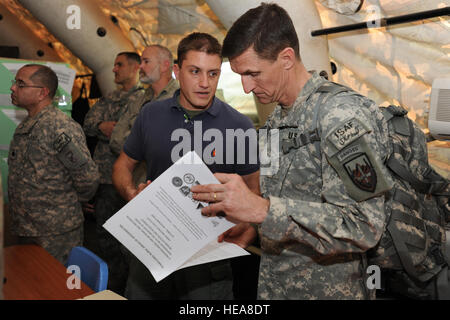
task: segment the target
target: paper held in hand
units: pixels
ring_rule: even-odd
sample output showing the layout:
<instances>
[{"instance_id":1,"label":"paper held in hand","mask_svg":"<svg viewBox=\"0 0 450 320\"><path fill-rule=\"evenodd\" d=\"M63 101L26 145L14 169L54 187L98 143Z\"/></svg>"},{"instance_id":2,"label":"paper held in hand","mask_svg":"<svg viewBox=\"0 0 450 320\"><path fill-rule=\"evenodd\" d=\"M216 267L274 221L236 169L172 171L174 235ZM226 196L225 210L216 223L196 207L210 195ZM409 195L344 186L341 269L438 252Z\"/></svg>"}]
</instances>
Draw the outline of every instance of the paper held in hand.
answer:
<instances>
[{"instance_id":1,"label":"paper held in hand","mask_svg":"<svg viewBox=\"0 0 450 320\"><path fill-rule=\"evenodd\" d=\"M249 254L245 250L234 244L217 242L217 237L234 225L222 217L206 217L201 214L201 208L209 205L192 199L190 187L196 184L216 184L220 183L198 156L195 152L189 152L169 168L105 223L103 227L115 237L147 267L157 282L163 279L178 269L204 263Z\"/></svg>"}]
</instances>

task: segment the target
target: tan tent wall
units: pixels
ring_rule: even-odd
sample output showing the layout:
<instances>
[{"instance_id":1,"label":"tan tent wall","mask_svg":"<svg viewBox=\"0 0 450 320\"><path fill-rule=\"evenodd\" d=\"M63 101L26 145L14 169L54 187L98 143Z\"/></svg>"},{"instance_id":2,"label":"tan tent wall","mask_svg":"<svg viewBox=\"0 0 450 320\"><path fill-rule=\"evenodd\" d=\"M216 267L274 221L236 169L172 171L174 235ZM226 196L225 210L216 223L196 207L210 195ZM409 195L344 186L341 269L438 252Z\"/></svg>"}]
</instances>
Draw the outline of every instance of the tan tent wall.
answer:
<instances>
[{"instance_id":1,"label":"tan tent wall","mask_svg":"<svg viewBox=\"0 0 450 320\"><path fill-rule=\"evenodd\" d=\"M114 81L112 69L116 55L120 52L125 51L135 51L134 47L129 39L126 38L117 28L108 17L104 15L100 8L96 5L95 1L85 0L42 0L38 1L32 0L20 0L19 2L26 8L60 41L75 55L81 59L87 66L95 72L99 86L104 95L116 88ZM80 9L80 28L70 29L67 26L67 22L71 15L67 10L69 6L78 6ZM101 26L107 33L103 36L99 36L98 31Z\"/></svg>"},{"instance_id":2,"label":"tan tent wall","mask_svg":"<svg viewBox=\"0 0 450 320\"><path fill-rule=\"evenodd\" d=\"M2 17L0 21L0 45L5 46L15 46L19 48L21 59L50 61L59 62L63 61L58 54L43 41L39 38L14 15L7 7L0 3L0 13Z\"/></svg>"}]
</instances>

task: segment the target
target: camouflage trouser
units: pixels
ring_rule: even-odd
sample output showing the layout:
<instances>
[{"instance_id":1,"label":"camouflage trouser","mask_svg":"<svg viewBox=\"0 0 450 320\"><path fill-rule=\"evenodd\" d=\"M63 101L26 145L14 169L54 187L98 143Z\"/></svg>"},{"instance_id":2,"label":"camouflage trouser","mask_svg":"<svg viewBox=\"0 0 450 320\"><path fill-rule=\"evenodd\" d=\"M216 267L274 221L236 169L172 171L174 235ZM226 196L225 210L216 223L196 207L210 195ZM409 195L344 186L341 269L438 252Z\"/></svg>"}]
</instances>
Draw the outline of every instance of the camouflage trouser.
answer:
<instances>
[{"instance_id":1,"label":"camouflage trouser","mask_svg":"<svg viewBox=\"0 0 450 320\"><path fill-rule=\"evenodd\" d=\"M62 234L45 236L37 237L28 237L18 236L18 244L34 244L38 245L42 247L47 251L54 257L64 265L67 261L70 252L73 247L78 246L82 246L83 242L83 224L81 226L75 229L68 232Z\"/></svg>"},{"instance_id":2,"label":"camouflage trouser","mask_svg":"<svg viewBox=\"0 0 450 320\"><path fill-rule=\"evenodd\" d=\"M109 278L107 288L119 294L123 294L125 287L128 274L128 265L127 258L121 248L122 246L119 241L110 234L107 230L103 228L103 224L113 215L125 205L126 203L117 192L113 185L101 184L98 189L95 199L95 211L94 215L96 220L96 228L99 250L99 256L108 264Z\"/></svg>"}]
</instances>

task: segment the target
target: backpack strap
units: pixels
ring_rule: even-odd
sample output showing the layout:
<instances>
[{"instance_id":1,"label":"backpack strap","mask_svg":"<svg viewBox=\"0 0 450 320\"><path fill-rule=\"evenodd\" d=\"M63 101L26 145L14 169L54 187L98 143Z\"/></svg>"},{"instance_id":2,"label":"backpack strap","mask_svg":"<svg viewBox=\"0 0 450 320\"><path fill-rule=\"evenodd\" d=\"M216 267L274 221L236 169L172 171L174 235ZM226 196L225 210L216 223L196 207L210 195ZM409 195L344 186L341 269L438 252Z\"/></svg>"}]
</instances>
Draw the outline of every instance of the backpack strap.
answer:
<instances>
[{"instance_id":1,"label":"backpack strap","mask_svg":"<svg viewBox=\"0 0 450 320\"><path fill-rule=\"evenodd\" d=\"M437 300L450 300L450 284L449 286L450 279L450 275L449 271L448 266L445 266L438 275L436 281Z\"/></svg>"},{"instance_id":2,"label":"backpack strap","mask_svg":"<svg viewBox=\"0 0 450 320\"><path fill-rule=\"evenodd\" d=\"M321 155L320 148L320 143L321 139L320 137L320 133L318 129L318 119L321 107L325 99L336 95L341 92L351 91L351 89L342 85L332 82L327 82L329 83L322 85L315 91L321 93L315 105L314 110L313 120L311 129L309 132L310 141L314 142L317 154Z\"/></svg>"},{"instance_id":3,"label":"backpack strap","mask_svg":"<svg viewBox=\"0 0 450 320\"><path fill-rule=\"evenodd\" d=\"M315 92L319 92L320 95L314 107L313 121L311 128L308 132L304 132L298 135L295 139L283 141L282 144L282 150L284 154L287 154L292 147L296 149L312 143L314 143L318 155L321 155L320 148L320 143L321 139L320 134L318 128L318 119L320 111L321 106L327 97L335 96L337 93L352 90L337 83L332 82L328 82L317 88Z\"/></svg>"},{"instance_id":4,"label":"backpack strap","mask_svg":"<svg viewBox=\"0 0 450 320\"><path fill-rule=\"evenodd\" d=\"M387 161L387 166L396 174L401 178L406 181L417 191L423 194L446 195L445 193L440 193L444 190L449 183L440 177L439 180L423 181L419 179L415 176L396 159L392 154Z\"/></svg>"},{"instance_id":5,"label":"backpack strap","mask_svg":"<svg viewBox=\"0 0 450 320\"><path fill-rule=\"evenodd\" d=\"M412 210L416 210L417 211L420 207L420 205L418 201L417 201L411 196L405 192L400 189L396 188L394 189L393 190L393 194L392 199L398 202L399 202L405 206Z\"/></svg>"},{"instance_id":6,"label":"backpack strap","mask_svg":"<svg viewBox=\"0 0 450 320\"><path fill-rule=\"evenodd\" d=\"M401 178L406 181L417 191L424 194L436 194L444 189L449 183L433 170L429 167L424 175L424 181L419 179L415 176L397 160L394 156L395 153L399 154L409 163L412 159L411 154L410 154L398 144L394 144L393 147L394 154L390 156L386 163L389 168ZM396 133L405 136L409 137L409 142L411 146L414 139L414 128L410 119L406 117L407 110L398 106L390 105L389 107L381 108L383 114L386 120L391 122Z\"/></svg>"},{"instance_id":7,"label":"backpack strap","mask_svg":"<svg viewBox=\"0 0 450 320\"><path fill-rule=\"evenodd\" d=\"M405 117L408 112L407 110L403 108L398 106L391 105L381 109L386 120L392 122L395 132L404 136L411 136L411 131L409 123L409 120Z\"/></svg>"},{"instance_id":8,"label":"backpack strap","mask_svg":"<svg viewBox=\"0 0 450 320\"><path fill-rule=\"evenodd\" d=\"M424 221L415 217L411 215L407 215L400 211L392 210L390 221L386 227L393 241L393 245L396 250L403 267L407 274L412 278L421 282L425 282L431 279L436 273L426 273L419 275L416 271L411 257L408 249L407 244L411 244L415 245L411 239L405 236L399 232L395 225L394 220L406 222L406 223L424 231L425 236L427 235L426 228ZM428 240L425 238L420 242L426 243Z\"/></svg>"},{"instance_id":9,"label":"backpack strap","mask_svg":"<svg viewBox=\"0 0 450 320\"><path fill-rule=\"evenodd\" d=\"M400 203L406 207L412 210L419 211L421 207L420 203L412 196L398 188L394 188L391 192L393 200ZM441 216L431 210L422 212L423 214L423 219L434 223L440 225L442 225ZM397 216L396 220L411 224L417 228L422 229L422 225L418 222L421 220L413 221L409 218L402 218L402 216ZM431 238L437 242L440 242L441 237L441 233L437 230L436 230L427 227L427 231ZM416 246L417 247L421 247L413 243L408 243Z\"/></svg>"},{"instance_id":10,"label":"backpack strap","mask_svg":"<svg viewBox=\"0 0 450 320\"><path fill-rule=\"evenodd\" d=\"M323 85L315 91L321 93L315 105L313 119L312 128L310 132L313 136L317 136L320 142L320 137L318 133L318 117L320 112L320 108L325 98L333 96L341 92L350 91L351 89L342 85L333 82L329 82Z\"/></svg>"}]
</instances>

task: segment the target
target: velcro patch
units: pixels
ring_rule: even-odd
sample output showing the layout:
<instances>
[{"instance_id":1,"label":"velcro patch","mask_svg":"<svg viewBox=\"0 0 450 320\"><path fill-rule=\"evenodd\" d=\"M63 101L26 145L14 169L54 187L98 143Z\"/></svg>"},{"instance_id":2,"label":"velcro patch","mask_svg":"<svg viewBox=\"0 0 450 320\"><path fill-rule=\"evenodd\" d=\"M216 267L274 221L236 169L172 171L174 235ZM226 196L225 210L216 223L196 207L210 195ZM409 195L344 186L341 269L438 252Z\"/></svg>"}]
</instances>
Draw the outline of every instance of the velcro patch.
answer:
<instances>
[{"instance_id":1,"label":"velcro patch","mask_svg":"<svg viewBox=\"0 0 450 320\"><path fill-rule=\"evenodd\" d=\"M343 150L338 153L337 156L340 162L342 162L346 159L357 154L362 152L361 148L359 144L354 145L350 146Z\"/></svg>"},{"instance_id":2,"label":"velcro patch","mask_svg":"<svg viewBox=\"0 0 450 320\"><path fill-rule=\"evenodd\" d=\"M344 165L346 171L351 180L358 188L367 192L374 192L376 188L377 184L377 176L376 171L371 162L368 156L364 152L358 156L346 162Z\"/></svg>"},{"instance_id":3,"label":"velcro patch","mask_svg":"<svg viewBox=\"0 0 450 320\"><path fill-rule=\"evenodd\" d=\"M71 138L63 132L58 137L54 142L53 145L56 151L59 153L63 150L66 145L71 142Z\"/></svg>"},{"instance_id":4,"label":"velcro patch","mask_svg":"<svg viewBox=\"0 0 450 320\"><path fill-rule=\"evenodd\" d=\"M63 132L58 137L54 142L54 148L58 151L57 158L62 162L64 166L70 169L75 169L80 167L85 164L87 160L86 156L82 153L74 143L70 137Z\"/></svg>"},{"instance_id":5,"label":"velcro patch","mask_svg":"<svg viewBox=\"0 0 450 320\"><path fill-rule=\"evenodd\" d=\"M359 120L355 119L357 118L352 118L341 125L335 129L332 133L327 136L327 139L339 150L345 147L369 131L364 126Z\"/></svg>"}]
</instances>

